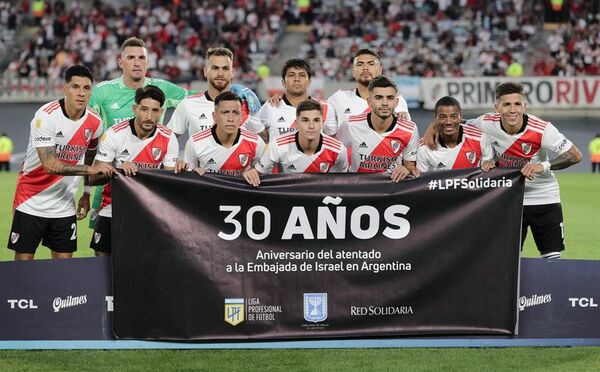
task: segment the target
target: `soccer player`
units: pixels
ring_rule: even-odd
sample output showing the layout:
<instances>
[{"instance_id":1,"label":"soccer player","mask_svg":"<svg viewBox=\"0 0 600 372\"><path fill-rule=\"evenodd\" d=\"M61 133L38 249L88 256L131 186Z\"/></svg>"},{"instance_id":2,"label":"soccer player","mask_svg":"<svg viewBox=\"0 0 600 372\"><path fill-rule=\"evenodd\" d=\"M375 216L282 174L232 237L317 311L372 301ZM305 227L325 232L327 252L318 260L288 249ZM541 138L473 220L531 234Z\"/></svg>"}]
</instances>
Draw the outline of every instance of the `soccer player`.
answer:
<instances>
[{"instance_id":1,"label":"soccer player","mask_svg":"<svg viewBox=\"0 0 600 372\"><path fill-rule=\"evenodd\" d=\"M244 179L251 185L257 187L260 183L260 174L269 173L273 168L275 164L281 164L284 173L314 173L347 172L348 168L347 150L343 144L332 137L322 134L323 122L323 106L317 101L309 99L300 103L296 109L297 132L282 136L274 140L253 168L243 173Z\"/></svg>"},{"instance_id":2,"label":"soccer player","mask_svg":"<svg viewBox=\"0 0 600 372\"><path fill-rule=\"evenodd\" d=\"M312 73L312 69L308 63L301 59L289 59L284 65L282 72L282 82L285 92L281 98L277 95L271 100L264 103L257 115L259 128L247 128L254 132L258 133L264 130L266 134L263 138L268 138L270 142L284 135L295 132L298 128L297 121L297 108L300 103L305 101L310 98L308 94L308 89L311 83ZM335 113L331 108L326 101L319 100L321 106L323 126L331 129L325 131L337 132L337 124ZM276 103L272 102L276 98Z\"/></svg>"},{"instance_id":3,"label":"soccer player","mask_svg":"<svg viewBox=\"0 0 600 372\"><path fill-rule=\"evenodd\" d=\"M493 159L494 155L490 140L478 129L474 127L461 125L462 117L462 112L460 104L454 97L446 96L441 98L436 102L434 114L436 125L440 134L439 145L433 150L423 144L419 146L417 157L417 167L420 172L477 167L481 165L482 170L487 171L495 166Z\"/></svg>"},{"instance_id":4,"label":"soccer player","mask_svg":"<svg viewBox=\"0 0 600 372\"><path fill-rule=\"evenodd\" d=\"M549 122L525 112L527 105L524 98L522 85L513 81L497 85L496 94L495 113L487 114L466 123L478 128L490 138L497 158L496 165L500 167L519 167L526 178L522 224L522 245L525 240L528 228L532 231L533 237L542 258L560 258L564 248L564 225L558 183L552 171L566 168L581 161L581 153L576 146L563 135ZM425 142L429 145L434 144L435 131L431 126L425 137ZM557 153L557 158L549 160L548 152Z\"/></svg>"},{"instance_id":5,"label":"soccer player","mask_svg":"<svg viewBox=\"0 0 600 372\"><path fill-rule=\"evenodd\" d=\"M243 98L242 107L242 125L257 127L259 124L250 125L255 119L251 115L259 111L260 102L254 93L246 87L230 84L234 75L233 60L233 54L228 48L209 48L206 54L206 65L203 72L207 78L208 88L206 92L189 96L178 105L174 112L167 126L180 136L187 130L190 137L196 133L212 127L213 123L212 119L215 105L213 101L218 94L231 90Z\"/></svg>"},{"instance_id":6,"label":"soccer player","mask_svg":"<svg viewBox=\"0 0 600 372\"><path fill-rule=\"evenodd\" d=\"M165 126L158 123L163 113L162 107L165 101L165 94L157 87L150 84L136 90L135 103L133 107L134 118L113 126L102 137L94 164L111 164L118 168L121 168L126 176L134 176L138 169L158 169L161 165L167 170L175 170L179 149L177 138L173 132ZM101 176L90 176L90 182L96 185L107 184L103 187L101 208L95 226L90 247L95 250L96 256L111 255L111 224L112 210L109 177Z\"/></svg>"},{"instance_id":7,"label":"soccer player","mask_svg":"<svg viewBox=\"0 0 600 372\"><path fill-rule=\"evenodd\" d=\"M370 92L368 88L371 81L375 78L382 75L382 68L379 56L374 50L368 49L360 49L356 53L353 59L353 67L352 74L357 83L357 88L349 90L339 90L329 97L328 102L335 112L337 119L337 128L327 126L323 129L327 135L335 135L338 129L344 121L346 123L351 115L357 115L371 111L367 101ZM407 104L404 98L398 93L398 103L395 109L395 114L401 118L410 120Z\"/></svg>"},{"instance_id":8,"label":"soccer player","mask_svg":"<svg viewBox=\"0 0 600 372\"><path fill-rule=\"evenodd\" d=\"M33 260L39 242L51 249L53 258L70 258L77 247L76 241L77 229L76 219L81 219L85 217L89 208L89 192L87 188L76 209L75 194L81 177L66 177L73 176L102 174L108 176L112 175L113 169L109 164L90 165L95 154L98 140L103 131L102 122L98 114L87 108L92 91L93 76L85 66L78 65L69 67L65 72L64 98L46 104L37 111L31 123L31 131L26 156L17 183L14 202L14 216L7 248L15 250L15 260Z\"/></svg>"},{"instance_id":9,"label":"soccer player","mask_svg":"<svg viewBox=\"0 0 600 372\"><path fill-rule=\"evenodd\" d=\"M361 173L377 173L386 172L391 173L391 179L396 183L410 174L417 178L420 174L415 164L419 140L418 129L413 122L403 119L394 113L399 101L396 84L384 76L378 76L369 83L369 95L367 100L370 110L359 115L351 116L348 121L343 123L339 130L338 137L345 145L352 146L352 155L350 171Z\"/></svg>"},{"instance_id":10,"label":"soccer player","mask_svg":"<svg viewBox=\"0 0 600 372\"><path fill-rule=\"evenodd\" d=\"M203 175L206 171L241 177L244 171L253 166L263 153L266 146L264 142L258 135L241 128L242 120L242 101L239 96L232 92L226 91L216 96L214 102L215 108L212 115L214 126L199 132L190 137L185 148L184 160L198 175Z\"/></svg>"}]
</instances>

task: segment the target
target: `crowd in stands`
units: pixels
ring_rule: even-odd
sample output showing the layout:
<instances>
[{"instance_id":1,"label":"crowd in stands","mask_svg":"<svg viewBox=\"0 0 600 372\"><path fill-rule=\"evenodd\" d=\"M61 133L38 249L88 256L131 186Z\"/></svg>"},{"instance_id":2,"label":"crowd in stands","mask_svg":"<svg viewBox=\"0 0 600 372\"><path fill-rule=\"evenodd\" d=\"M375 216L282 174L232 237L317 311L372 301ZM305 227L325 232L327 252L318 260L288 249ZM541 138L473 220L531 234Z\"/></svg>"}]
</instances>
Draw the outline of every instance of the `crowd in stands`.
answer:
<instances>
[{"instance_id":1,"label":"crowd in stands","mask_svg":"<svg viewBox=\"0 0 600 372\"><path fill-rule=\"evenodd\" d=\"M99 81L118 77L120 73L117 63L121 43L133 34L145 40L149 53L149 74L154 77L161 77L177 82L199 79L203 79L204 56L207 48L214 46L225 46L234 51L238 78L252 80L256 78L255 69L273 49L285 26L285 18L290 6L288 1L262 0L256 1L234 0L225 1L197 0L130 1L116 7L97 1L85 8L82 2L74 1L67 5L62 1L44 1L43 13L35 15L28 0L22 0L20 5L14 9L24 26L37 25L37 32L18 58L10 64L8 71L22 77L58 77L64 68L75 63L82 63L90 68ZM263 60L253 61L256 56Z\"/></svg>"}]
</instances>

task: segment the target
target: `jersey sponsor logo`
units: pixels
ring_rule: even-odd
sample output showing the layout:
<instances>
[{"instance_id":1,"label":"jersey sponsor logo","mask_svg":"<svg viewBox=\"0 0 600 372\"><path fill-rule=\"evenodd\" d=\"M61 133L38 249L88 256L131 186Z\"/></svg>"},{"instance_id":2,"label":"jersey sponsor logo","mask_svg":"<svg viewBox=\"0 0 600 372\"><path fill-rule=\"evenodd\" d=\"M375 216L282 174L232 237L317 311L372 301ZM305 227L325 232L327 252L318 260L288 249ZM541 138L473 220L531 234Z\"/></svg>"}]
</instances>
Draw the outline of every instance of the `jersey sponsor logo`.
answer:
<instances>
[{"instance_id":1,"label":"jersey sponsor logo","mask_svg":"<svg viewBox=\"0 0 600 372\"><path fill-rule=\"evenodd\" d=\"M120 109L120 105L116 102L114 102L110 107L111 109L116 110Z\"/></svg>"},{"instance_id":2,"label":"jersey sponsor logo","mask_svg":"<svg viewBox=\"0 0 600 372\"><path fill-rule=\"evenodd\" d=\"M216 163L213 158L210 158L207 163L207 165L212 165L216 164Z\"/></svg>"},{"instance_id":3,"label":"jersey sponsor logo","mask_svg":"<svg viewBox=\"0 0 600 372\"><path fill-rule=\"evenodd\" d=\"M361 142L363 143L359 144L359 148L368 148L367 144L365 142Z\"/></svg>"},{"instance_id":4,"label":"jersey sponsor logo","mask_svg":"<svg viewBox=\"0 0 600 372\"><path fill-rule=\"evenodd\" d=\"M522 143L521 146L522 150L525 155L529 155L530 151L531 153L532 145L529 143Z\"/></svg>"},{"instance_id":5,"label":"jersey sponsor logo","mask_svg":"<svg viewBox=\"0 0 600 372\"><path fill-rule=\"evenodd\" d=\"M207 119L206 115L203 113L199 116L199 120L203 120Z\"/></svg>"},{"instance_id":6,"label":"jersey sponsor logo","mask_svg":"<svg viewBox=\"0 0 600 372\"><path fill-rule=\"evenodd\" d=\"M346 108L344 112L344 114L350 114L351 112L350 108Z\"/></svg>"},{"instance_id":7,"label":"jersey sponsor logo","mask_svg":"<svg viewBox=\"0 0 600 372\"><path fill-rule=\"evenodd\" d=\"M127 149L126 149L122 151L120 155L124 156L128 156L130 155Z\"/></svg>"},{"instance_id":8,"label":"jersey sponsor logo","mask_svg":"<svg viewBox=\"0 0 600 372\"><path fill-rule=\"evenodd\" d=\"M63 135L62 131L58 131L60 132L56 133L56 138L64 138L64 133Z\"/></svg>"},{"instance_id":9,"label":"jersey sponsor logo","mask_svg":"<svg viewBox=\"0 0 600 372\"><path fill-rule=\"evenodd\" d=\"M99 242L101 238L101 233L95 232L94 235L94 241L96 244L99 243Z\"/></svg>"},{"instance_id":10,"label":"jersey sponsor logo","mask_svg":"<svg viewBox=\"0 0 600 372\"><path fill-rule=\"evenodd\" d=\"M442 169L446 168L446 165L441 162L436 166L438 170L439 169Z\"/></svg>"},{"instance_id":11,"label":"jersey sponsor logo","mask_svg":"<svg viewBox=\"0 0 600 372\"><path fill-rule=\"evenodd\" d=\"M250 154L246 153L241 153L243 154L239 154L238 157L240 164L242 167L246 167L250 159Z\"/></svg>"},{"instance_id":12,"label":"jersey sponsor logo","mask_svg":"<svg viewBox=\"0 0 600 372\"><path fill-rule=\"evenodd\" d=\"M475 151L468 151L470 152L466 152L465 155L468 161L472 164L474 164L476 160L476 155Z\"/></svg>"},{"instance_id":13,"label":"jersey sponsor logo","mask_svg":"<svg viewBox=\"0 0 600 372\"><path fill-rule=\"evenodd\" d=\"M285 122L285 120L283 116L281 117L276 121L279 122Z\"/></svg>"},{"instance_id":14,"label":"jersey sponsor logo","mask_svg":"<svg viewBox=\"0 0 600 372\"><path fill-rule=\"evenodd\" d=\"M279 134L282 135L293 132L297 131L296 130L294 127L286 128L280 128L282 127L278 128Z\"/></svg>"},{"instance_id":15,"label":"jersey sponsor logo","mask_svg":"<svg viewBox=\"0 0 600 372\"><path fill-rule=\"evenodd\" d=\"M15 232L11 232L11 234L10 238L12 243L15 244L18 240L20 236L20 234Z\"/></svg>"},{"instance_id":16,"label":"jersey sponsor logo","mask_svg":"<svg viewBox=\"0 0 600 372\"><path fill-rule=\"evenodd\" d=\"M85 129L84 130L84 137L86 141L89 141L91 139L92 133L92 129L88 128L87 128Z\"/></svg>"},{"instance_id":17,"label":"jersey sponsor logo","mask_svg":"<svg viewBox=\"0 0 600 372\"><path fill-rule=\"evenodd\" d=\"M161 148L153 147L152 150L152 155L154 160L158 161L160 157L162 154L162 150Z\"/></svg>"},{"instance_id":18,"label":"jersey sponsor logo","mask_svg":"<svg viewBox=\"0 0 600 372\"><path fill-rule=\"evenodd\" d=\"M398 153L399 149L400 151L401 146L400 142L398 140L392 139L390 142L390 144L391 148L394 153Z\"/></svg>"},{"instance_id":19,"label":"jersey sponsor logo","mask_svg":"<svg viewBox=\"0 0 600 372\"><path fill-rule=\"evenodd\" d=\"M286 168L289 170L296 170L296 167L292 164Z\"/></svg>"},{"instance_id":20,"label":"jersey sponsor logo","mask_svg":"<svg viewBox=\"0 0 600 372\"><path fill-rule=\"evenodd\" d=\"M44 142L51 141L51 137L50 137L38 136L40 137L35 137L34 140L36 142Z\"/></svg>"},{"instance_id":21,"label":"jersey sponsor logo","mask_svg":"<svg viewBox=\"0 0 600 372\"><path fill-rule=\"evenodd\" d=\"M329 171L330 167L330 163L326 162L321 162L319 166L320 172L323 173L327 173Z\"/></svg>"}]
</instances>

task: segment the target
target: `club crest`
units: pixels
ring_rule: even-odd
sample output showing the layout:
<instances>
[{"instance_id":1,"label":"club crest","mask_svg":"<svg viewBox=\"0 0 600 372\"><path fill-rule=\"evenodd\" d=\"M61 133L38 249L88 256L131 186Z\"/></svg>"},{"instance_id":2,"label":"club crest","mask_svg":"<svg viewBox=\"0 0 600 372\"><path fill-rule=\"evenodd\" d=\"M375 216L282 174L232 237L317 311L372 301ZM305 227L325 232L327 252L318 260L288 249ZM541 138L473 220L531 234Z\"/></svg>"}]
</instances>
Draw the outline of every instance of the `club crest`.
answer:
<instances>
[{"instance_id":1,"label":"club crest","mask_svg":"<svg viewBox=\"0 0 600 372\"><path fill-rule=\"evenodd\" d=\"M529 155L532 149L532 145L528 143L522 143L521 146L522 150L525 155Z\"/></svg>"},{"instance_id":2,"label":"club crest","mask_svg":"<svg viewBox=\"0 0 600 372\"><path fill-rule=\"evenodd\" d=\"M401 146L399 141L394 139L390 141L390 145L392 150L394 153L398 153L398 150L399 152Z\"/></svg>"},{"instance_id":3,"label":"club crest","mask_svg":"<svg viewBox=\"0 0 600 372\"><path fill-rule=\"evenodd\" d=\"M472 164L474 164L476 160L476 153L474 151L470 151L465 153L467 160Z\"/></svg>"},{"instance_id":4,"label":"club crest","mask_svg":"<svg viewBox=\"0 0 600 372\"><path fill-rule=\"evenodd\" d=\"M101 238L101 233L95 232L94 235L94 241L96 244L99 243L99 242Z\"/></svg>"},{"instance_id":5,"label":"club crest","mask_svg":"<svg viewBox=\"0 0 600 372\"><path fill-rule=\"evenodd\" d=\"M239 154L238 157L240 164L242 167L246 167L248 165L249 159L250 159L249 154L245 153L243 154Z\"/></svg>"},{"instance_id":6,"label":"club crest","mask_svg":"<svg viewBox=\"0 0 600 372\"><path fill-rule=\"evenodd\" d=\"M326 162L321 162L319 168L321 173L327 173L329 171L330 167L330 163Z\"/></svg>"},{"instance_id":7,"label":"club crest","mask_svg":"<svg viewBox=\"0 0 600 372\"><path fill-rule=\"evenodd\" d=\"M326 320L328 315L327 310L328 310L327 299L327 293L304 293L304 319L309 322L317 323Z\"/></svg>"},{"instance_id":8,"label":"club crest","mask_svg":"<svg viewBox=\"0 0 600 372\"><path fill-rule=\"evenodd\" d=\"M20 234L15 232L11 232L11 234L10 239L13 244L17 242L20 236Z\"/></svg>"},{"instance_id":9,"label":"club crest","mask_svg":"<svg viewBox=\"0 0 600 372\"><path fill-rule=\"evenodd\" d=\"M161 148L153 147L152 150L152 155L154 160L158 161L160 158L162 154L162 150Z\"/></svg>"},{"instance_id":10,"label":"club crest","mask_svg":"<svg viewBox=\"0 0 600 372\"><path fill-rule=\"evenodd\" d=\"M225 298L224 316L224 320L233 326L237 325L244 321L244 298Z\"/></svg>"},{"instance_id":11,"label":"club crest","mask_svg":"<svg viewBox=\"0 0 600 372\"><path fill-rule=\"evenodd\" d=\"M88 128L87 128L85 129L84 130L84 136L86 141L89 141L91 139L92 133L92 129Z\"/></svg>"}]
</instances>

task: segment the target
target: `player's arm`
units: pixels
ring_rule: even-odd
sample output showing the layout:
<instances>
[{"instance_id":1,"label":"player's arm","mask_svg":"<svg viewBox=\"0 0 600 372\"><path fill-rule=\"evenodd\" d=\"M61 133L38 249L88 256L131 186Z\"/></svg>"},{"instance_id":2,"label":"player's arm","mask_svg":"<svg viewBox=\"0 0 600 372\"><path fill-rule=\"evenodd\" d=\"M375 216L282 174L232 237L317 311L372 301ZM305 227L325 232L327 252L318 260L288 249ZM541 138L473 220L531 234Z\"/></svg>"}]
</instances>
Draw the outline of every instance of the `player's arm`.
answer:
<instances>
[{"instance_id":1,"label":"player's arm","mask_svg":"<svg viewBox=\"0 0 600 372\"><path fill-rule=\"evenodd\" d=\"M395 162L395 166L391 171L387 171L391 173L390 177L393 182L398 182L402 180L407 177L410 173L408 169L406 167L401 164Z\"/></svg>"},{"instance_id":2,"label":"player's arm","mask_svg":"<svg viewBox=\"0 0 600 372\"><path fill-rule=\"evenodd\" d=\"M65 175L78 175L87 176L97 174L103 174L109 176L114 172L113 166L104 164L84 165L86 164L79 165L75 164L75 165L65 163L57 159L56 154L56 146L49 146L47 147L37 147L36 149L43 168L48 174Z\"/></svg>"},{"instance_id":3,"label":"player's arm","mask_svg":"<svg viewBox=\"0 0 600 372\"><path fill-rule=\"evenodd\" d=\"M431 170L429 161L426 153L427 149L427 147L423 144L418 147L416 165L420 173L423 173Z\"/></svg>"},{"instance_id":4,"label":"player's arm","mask_svg":"<svg viewBox=\"0 0 600 372\"><path fill-rule=\"evenodd\" d=\"M496 167L496 162L493 147L489 138L487 135L483 134L480 141L480 146L482 153L481 163L480 167L482 171L486 172Z\"/></svg>"},{"instance_id":5,"label":"player's arm","mask_svg":"<svg viewBox=\"0 0 600 372\"><path fill-rule=\"evenodd\" d=\"M411 117L409 112L407 103L403 96L399 94L398 93L398 98L399 100L396 113L401 119L406 120L411 120Z\"/></svg>"},{"instance_id":6,"label":"player's arm","mask_svg":"<svg viewBox=\"0 0 600 372\"><path fill-rule=\"evenodd\" d=\"M77 205L77 209L76 218L79 220L84 219L87 215L90 209L90 204L91 184L89 178L91 176L84 176L84 190L81 196L78 201ZM84 165L92 165L97 151L97 139L94 139L86 151L84 158Z\"/></svg>"},{"instance_id":7,"label":"player's arm","mask_svg":"<svg viewBox=\"0 0 600 372\"><path fill-rule=\"evenodd\" d=\"M349 170L348 152L346 147L342 144L337 158L331 170L331 173L347 173Z\"/></svg>"},{"instance_id":8,"label":"player's arm","mask_svg":"<svg viewBox=\"0 0 600 372\"><path fill-rule=\"evenodd\" d=\"M415 126L409 142L405 148L402 153L402 164L409 172L412 176L416 178L420 176L420 172L418 169L416 164L419 145L419 137L418 130L415 123Z\"/></svg>"},{"instance_id":9,"label":"player's arm","mask_svg":"<svg viewBox=\"0 0 600 372\"><path fill-rule=\"evenodd\" d=\"M93 174L89 176L89 184L93 186L97 186L106 184L108 183L110 179L110 175L102 174ZM112 163L110 162L106 162L95 159L93 163L94 167L100 164L103 164L112 167Z\"/></svg>"}]
</instances>

